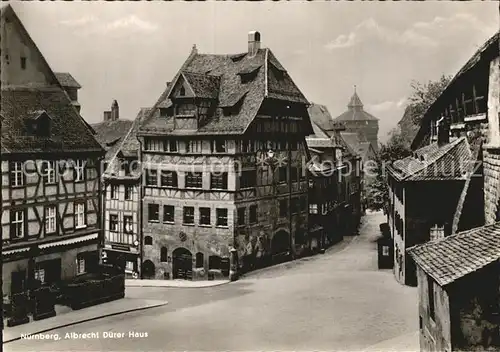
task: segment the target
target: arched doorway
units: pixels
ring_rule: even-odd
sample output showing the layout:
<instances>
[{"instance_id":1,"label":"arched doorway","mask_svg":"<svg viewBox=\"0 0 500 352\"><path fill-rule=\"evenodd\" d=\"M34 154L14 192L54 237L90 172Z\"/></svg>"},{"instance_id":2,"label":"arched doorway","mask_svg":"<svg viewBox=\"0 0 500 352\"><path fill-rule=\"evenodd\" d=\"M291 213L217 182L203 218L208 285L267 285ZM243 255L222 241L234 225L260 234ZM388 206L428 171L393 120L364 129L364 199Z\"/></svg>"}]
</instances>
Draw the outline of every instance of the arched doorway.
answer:
<instances>
[{"instance_id":1,"label":"arched doorway","mask_svg":"<svg viewBox=\"0 0 500 352\"><path fill-rule=\"evenodd\" d=\"M154 263L151 260L147 260L143 262L142 267L142 271L143 277L147 279L154 278L155 274L155 267Z\"/></svg>"},{"instance_id":2,"label":"arched doorway","mask_svg":"<svg viewBox=\"0 0 500 352\"><path fill-rule=\"evenodd\" d=\"M290 249L289 240L290 240L288 232L284 231L285 230L281 230L274 234L274 235L271 241L271 248L272 254L273 256L279 254L285 253L289 251Z\"/></svg>"},{"instance_id":3,"label":"arched doorway","mask_svg":"<svg viewBox=\"0 0 500 352\"><path fill-rule=\"evenodd\" d=\"M190 251L184 248L180 247L173 251L172 255L173 267L173 279L179 279L192 280L192 255Z\"/></svg>"}]
</instances>

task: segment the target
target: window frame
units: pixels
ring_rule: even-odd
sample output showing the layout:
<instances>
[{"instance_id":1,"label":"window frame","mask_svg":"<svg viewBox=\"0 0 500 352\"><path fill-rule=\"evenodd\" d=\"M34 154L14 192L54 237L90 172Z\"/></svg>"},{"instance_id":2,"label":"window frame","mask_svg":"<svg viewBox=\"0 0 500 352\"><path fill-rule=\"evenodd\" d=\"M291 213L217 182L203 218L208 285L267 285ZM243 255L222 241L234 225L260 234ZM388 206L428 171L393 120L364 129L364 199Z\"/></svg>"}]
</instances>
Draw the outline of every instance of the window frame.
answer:
<instances>
[{"instance_id":1,"label":"window frame","mask_svg":"<svg viewBox=\"0 0 500 352\"><path fill-rule=\"evenodd\" d=\"M228 227L229 222L228 221L228 209L226 208L216 208L216 226L219 227Z\"/></svg>"},{"instance_id":2,"label":"window frame","mask_svg":"<svg viewBox=\"0 0 500 352\"><path fill-rule=\"evenodd\" d=\"M57 209L56 205L48 205L44 207L44 209L45 227L44 225L45 234L53 234L57 232ZM53 224L53 228L51 229L49 228L51 223ZM53 214L51 214L51 210L53 210Z\"/></svg>"},{"instance_id":3,"label":"window frame","mask_svg":"<svg viewBox=\"0 0 500 352\"><path fill-rule=\"evenodd\" d=\"M209 207L200 207L199 210L199 225L206 226L211 226L211 208ZM203 214L202 212L204 211L208 211L208 214ZM207 220L208 217L208 222L203 222L203 220Z\"/></svg>"},{"instance_id":4,"label":"window frame","mask_svg":"<svg viewBox=\"0 0 500 352\"><path fill-rule=\"evenodd\" d=\"M194 225L195 223L195 211L193 206L184 206L183 209L183 217L182 221L183 225ZM192 221L189 222L185 220L190 219L190 221L192 217ZM191 214L188 214L188 210L189 212ZM189 218L186 217L190 216L189 217Z\"/></svg>"},{"instance_id":5,"label":"window frame","mask_svg":"<svg viewBox=\"0 0 500 352\"><path fill-rule=\"evenodd\" d=\"M203 187L203 173L201 172L186 172L185 177L185 188L202 189ZM194 186L192 185L195 184Z\"/></svg>"},{"instance_id":6,"label":"window frame","mask_svg":"<svg viewBox=\"0 0 500 352\"><path fill-rule=\"evenodd\" d=\"M109 231L112 232L119 232L119 218L118 214L110 214L109 221ZM115 220L117 221L114 221Z\"/></svg>"},{"instance_id":7,"label":"window frame","mask_svg":"<svg viewBox=\"0 0 500 352\"><path fill-rule=\"evenodd\" d=\"M178 180L177 171L163 170L162 169L160 177L160 181L161 187L167 187L174 188L178 187Z\"/></svg>"},{"instance_id":8,"label":"window frame","mask_svg":"<svg viewBox=\"0 0 500 352\"><path fill-rule=\"evenodd\" d=\"M163 223L174 223L175 221L175 206L173 205L163 205ZM171 212L166 211L171 208ZM168 217L166 216L169 215Z\"/></svg>"},{"instance_id":9,"label":"window frame","mask_svg":"<svg viewBox=\"0 0 500 352\"><path fill-rule=\"evenodd\" d=\"M156 169L147 169L145 170L146 174L146 186L153 187L158 186L158 170ZM149 182L153 180L154 179L157 181L153 183Z\"/></svg>"},{"instance_id":10,"label":"window frame","mask_svg":"<svg viewBox=\"0 0 500 352\"><path fill-rule=\"evenodd\" d=\"M87 228L86 213L86 203L84 202L75 202L74 204L75 210L74 208L75 218L75 229Z\"/></svg>"},{"instance_id":11,"label":"window frame","mask_svg":"<svg viewBox=\"0 0 500 352\"><path fill-rule=\"evenodd\" d=\"M20 210L11 210L11 216L10 220L11 226L11 231L10 238L13 239L21 239L25 238L27 233L26 222L26 212L25 208ZM19 213L22 216L18 217ZM20 231L20 237L18 234Z\"/></svg>"},{"instance_id":12,"label":"window frame","mask_svg":"<svg viewBox=\"0 0 500 352\"><path fill-rule=\"evenodd\" d=\"M57 180L56 177L56 164L54 160L43 160L41 163L41 171L43 179L43 183L46 185L55 184Z\"/></svg>"},{"instance_id":13,"label":"window frame","mask_svg":"<svg viewBox=\"0 0 500 352\"><path fill-rule=\"evenodd\" d=\"M23 187L25 184L24 163L25 162L19 161L13 161L11 162L10 163L10 172L9 174L11 178L10 181L10 186L14 188Z\"/></svg>"},{"instance_id":14,"label":"window frame","mask_svg":"<svg viewBox=\"0 0 500 352\"><path fill-rule=\"evenodd\" d=\"M131 215L124 215L123 218L123 233L126 234L133 234L134 232L134 226L133 216ZM130 229L127 229L127 225L130 225ZM131 221L128 221L129 220Z\"/></svg>"},{"instance_id":15,"label":"window frame","mask_svg":"<svg viewBox=\"0 0 500 352\"><path fill-rule=\"evenodd\" d=\"M110 184L110 199L119 199L119 194L118 196L119 190L119 185Z\"/></svg>"},{"instance_id":16,"label":"window frame","mask_svg":"<svg viewBox=\"0 0 500 352\"><path fill-rule=\"evenodd\" d=\"M77 262L76 269L76 275L81 275L86 273L86 259L81 255L77 255L76 262Z\"/></svg>"},{"instance_id":17,"label":"window frame","mask_svg":"<svg viewBox=\"0 0 500 352\"><path fill-rule=\"evenodd\" d=\"M149 203L148 206L148 222L157 223L159 222L159 216L160 218L159 211L159 204L153 203ZM152 217L152 213L155 214L156 214L156 219L153 219Z\"/></svg>"},{"instance_id":18,"label":"window frame","mask_svg":"<svg viewBox=\"0 0 500 352\"><path fill-rule=\"evenodd\" d=\"M216 153L218 154L223 153L227 153L227 140L213 140L212 143L212 153ZM221 143L223 144L220 144ZM220 147L222 148L219 148Z\"/></svg>"},{"instance_id":19,"label":"window frame","mask_svg":"<svg viewBox=\"0 0 500 352\"><path fill-rule=\"evenodd\" d=\"M227 190L228 188L228 172L225 172L221 173L211 173L210 176L210 188L216 190Z\"/></svg>"},{"instance_id":20,"label":"window frame","mask_svg":"<svg viewBox=\"0 0 500 352\"><path fill-rule=\"evenodd\" d=\"M287 217L288 215L288 199L280 199L279 202L279 216L282 217Z\"/></svg>"},{"instance_id":21,"label":"window frame","mask_svg":"<svg viewBox=\"0 0 500 352\"><path fill-rule=\"evenodd\" d=\"M130 185L125 185L124 194L124 199L127 200L133 200L134 186Z\"/></svg>"},{"instance_id":22,"label":"window frame","mask_svg":"<svg viewBox=\"0 0 500 352\"><path fill-rule=\"evenodd\" d=\"M77 159L74 166L75 176L75 182L84 182L85 180L85 163L83 159Z\"/></svg>"}]
</instances>

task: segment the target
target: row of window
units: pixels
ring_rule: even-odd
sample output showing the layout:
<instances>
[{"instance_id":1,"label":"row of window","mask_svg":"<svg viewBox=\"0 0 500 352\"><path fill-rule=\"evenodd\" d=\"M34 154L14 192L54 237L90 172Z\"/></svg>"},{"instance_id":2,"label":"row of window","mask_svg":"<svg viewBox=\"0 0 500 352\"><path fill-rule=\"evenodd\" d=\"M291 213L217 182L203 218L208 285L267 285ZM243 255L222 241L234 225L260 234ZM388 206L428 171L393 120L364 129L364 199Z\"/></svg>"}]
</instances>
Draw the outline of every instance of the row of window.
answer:
<instances>
[{"instance_id":1,"label":"row of window","mask_svg":"<svg viewBox=\"0 0 500 352\"><path fill-rule=\"evenodd\" d=\"M123 219L123 233L128 234L132 234L133 232L133 217L131 216L124 216ZM109 223L109 231L112 232L119 232L119 224L118 215L116 214L110 214Z\"/></svg>"},{"instance_id":2,"label":"row of window","mask_svg":"<svg viewBox=\"0 0 500 352\"><path fill-rule=\"evenodd\" d=\"M133 199L134 187L135 186L125 186L124 197L125 200L131 200ZM119 185L111 185L110 188L110 198L113 199L119 199Z\"/></svg>"},{"instance_id":3,"label":"row of window","mask_svg":"<svg viewBox=\"0 0 500 352\"><path fill-rule=\"evenodd\" d=\"M209 256L209 261L208 266L209 270L212 269L220 269L222 261L219 256ZM160 262L171 262L171 258L168 255L168 248L164 246L160 248ZM204 268L204 253L198 252L195 256L195 268ZM145 245L152 245L152 236L145 236Z\"/></svg>"},{"instance_id":4,"label":"row of window","mask_svg":"<svg viewBox=\"0 0 500 352\"><path fill-rule=\"evenodd\" d=\"M284 166L278 168L278 183L295 182L306 179L300 167L290 167L290 177L288 177L288 167ZM228 189L228 175L227 171L222 173L210 173L210 188L226 190ZM187 172L185 175L185 188L203 188L203 172ZM174 171L166 171L162 170L160 173L160 186L165 187L178 187L178 174ZM240 176L240 188L248 188L255 187L257 183L257 174L256 170L248 170L242 172ZM154 169L148 169L146 172L146 185L151 186L158 186L158 175L159 171Z\"/></svg>"},{"instance_id":5,"label":"row of window","mask_svg":"<svg viewBox=\"0 0 500 352\"><path fill-rule=\"evenodd\" d=\"M211 189L220 189L227 190L228 186L228 172L222 173L211 173L210 178L210 185ZM185 188L203 188L203 176L202 172L187 172L185 175ZM176 171L161 171L160 176L160 185L163 187L178 187L178 177ZM146 172L146 185L153 186L158 186L158 170L152 169L148 169Z\"/></svg>"},{"instance_id":6,"label":"row of window","mask_svg":"<svg viewBox=\"0 0 500 352\"><path fill-rule=\"evenodd\" d=\"M320 205L311 203L310 205L309 203L309 213L312 214L318 214L321 212L322 215L326 215L328 212L329 211L333 210L335 202L331 201L327 203L325 203Z\"/></svg>"},{"instance_id":7,"label":"row of window","mask_svg":"<svg viewBox=\"0 0 500 352\"><path fill-rule=\"evenodd\" d=\"M27 230L27 224L26 209L22 210L11 210L11 218L10 226L11 238L24 238ZM57 228L57 209L55 205L49 205L44 208L44 222L45 234L52 234L56 232ZM85 207L85 203L75 203L75 211L74 215L75 223L75 228L82 228L86 226Z\"/></svg>"},{"instance_id":8,"label":"row of window","mask_svg":"<svg viewBox=\"0 0 500 352\"><path fill-rule=\"evenodd\" d=\"M296 151L298 148L298 141L273 141L251 140L237 140L235 143L237 153L251 153L260 150L289 150ZM178 140L154 138L145 138L145 151L153 151L175 153L180 152L180 144ZM228 140L210 140L210 153L228 153ZM203 140L192 140L185 142L185 151L188 153L203 153Z\"/></svg>"},{"instance_id":9,"label":"row of window","mask_svg":"<svg viewBox=\"0 0 500 352\"><path fill-rule=\"evenodd\" d=\"M145 151L157 151L175 153L179 152L179 141L175 140L152 138L146 138L145 143ZM210 143L210 149L212 153L227 153L228 149L226 140L211 140ZM185 143L187 153L201 153L203 150L203 140L192 140Z\"/></svg>"},{"instance_id":10,"label":"row of window","mask_svg":"<svg viewBox=\"0 0 500 352\"><path fill-rule=\"evenodd\" d=\"M24 185L26 181L26 174L31 171L27 170L27 162L10 162L10 183L12 187L19 187ZM43 182L46 184L52 184L57 182L58 173L57 170L57 161L42 161L40 164L40 169L37 168L37 170L43 178ZM85 161L81 160L76 160L74 167L74 181L79 182L84 181L85 177ZM36 165L33 162L32 165Z\"/></svg>"},{"instance_id":11,"label":"row of window","mask_svg":"<svg viewBox=\"0 0 500 352\"><path fill-rule=\"evenodd\" d=\"M183 206L183 224L190 225L195 224L195 207L187 206ZM211 208L203 207L199 207L199 225L211 226ZM163 205L163 216L162 223L174 223L175 219L175 207L171 205ZM148 204L148 222L160 222L160 206L157 204ZM216 226L228 226L228 210L224 208L216 208Z\"/></svg>"}]
</instances>

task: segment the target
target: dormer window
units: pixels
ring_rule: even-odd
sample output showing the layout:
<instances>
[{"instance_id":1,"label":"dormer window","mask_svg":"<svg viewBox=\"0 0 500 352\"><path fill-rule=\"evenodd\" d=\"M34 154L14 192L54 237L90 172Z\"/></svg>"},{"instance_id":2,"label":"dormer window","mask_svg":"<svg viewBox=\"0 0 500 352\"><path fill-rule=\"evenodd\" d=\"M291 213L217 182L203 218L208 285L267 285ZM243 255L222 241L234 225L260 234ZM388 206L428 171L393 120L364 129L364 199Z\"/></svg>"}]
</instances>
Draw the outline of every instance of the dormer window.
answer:
<instances>
[{"instance_id":1,"label":"dormer window","mask_svg":"<svg viewBox=\"0 0 500 352\"><path fill-rule=\"evenodd\" d=\"M253 81L256 78L258 73L261 66L256 66L258 67L250 67L242 69L238 74L239 76L240 74L241 82L243 84Z\"/></svg>"},{"instance_id":2,"label":"dormer window","mask_svg":"<svg viewBox=\"0 0 500 352\"><path fill-rule=\"evenodd\" d=\"M28 134L34 136L47 138L51 136L51 126L52 120L48 114L44 111L34 111L31 115L27 120L27 126Z\"/></svg>"},{"instance_id":3,"label":"dormer window","mask_svg":"<svg viewBox=\"0 0 500 352\"><path fill-rule=\"evenodd\" d=\"M186 91L184 86L183 86L180 88L179 95L180 96L184 97L186 95Z\"/></svg>"}]
</instances>

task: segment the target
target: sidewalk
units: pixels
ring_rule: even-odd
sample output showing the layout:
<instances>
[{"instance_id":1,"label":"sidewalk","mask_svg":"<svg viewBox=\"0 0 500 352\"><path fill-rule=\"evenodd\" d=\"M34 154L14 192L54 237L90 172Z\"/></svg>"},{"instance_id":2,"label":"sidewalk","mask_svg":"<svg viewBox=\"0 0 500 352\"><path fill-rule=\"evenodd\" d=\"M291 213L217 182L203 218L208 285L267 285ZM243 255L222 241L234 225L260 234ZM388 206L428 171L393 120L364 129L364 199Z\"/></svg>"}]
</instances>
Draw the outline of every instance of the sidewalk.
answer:
<instances>
[{"instance_id":1,"label":"sidewalk","mask_svg":"<svg viewBox=\"0 0 500 352\"><path fill-rule=\"evenodd\" d=\"M70 308L62 306L56 306L57 316L13 327L9 327L5 326L3 332L3 344L21 339L21 335L36 334L60 328L106 317L120 314L162 306L167 304L167 301L157 300L150 300L131 298L125 298L93 306L79 310L71 310Z\"/></svg>"},{"instance_id":2,"label":"sidewalk","mask_svg":"<svg viewBox=\"0 0 500 352\"><path fill-rule=\"evenodd\" d=\"M229 283L229 280L198 281L180 280L151 280L145 279L141 280L137 279L130 279L125 281L126 287L161 287L184 288L202 288L218 286Z\"/></svg>"}]
</instances>

